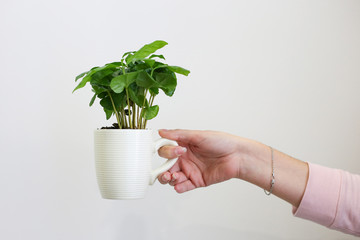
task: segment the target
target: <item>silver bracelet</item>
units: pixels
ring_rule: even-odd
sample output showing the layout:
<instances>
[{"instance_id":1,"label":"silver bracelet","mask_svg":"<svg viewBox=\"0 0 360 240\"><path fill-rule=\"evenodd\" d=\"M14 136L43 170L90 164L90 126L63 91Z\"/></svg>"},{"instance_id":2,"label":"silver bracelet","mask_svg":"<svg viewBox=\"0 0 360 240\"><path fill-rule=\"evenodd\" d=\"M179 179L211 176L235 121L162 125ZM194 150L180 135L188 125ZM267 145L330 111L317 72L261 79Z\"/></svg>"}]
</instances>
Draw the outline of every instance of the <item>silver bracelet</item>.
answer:
<instances>
[{"instance_id":1,"label":"silver bracelet","mask_svg":"<svg viewBox=\"0 0 360 240\"><path fill-rule=\"evenodd\" d=\"M273 149L271 146L269 146L271 150L271 161L272 169L272 173L271 177L272 176L270 184L270 189L268 192L265 188L264 191L266 195L270 195L272 194L275 182L274 168L274 164Z\"/></svg>"}]
</instances>

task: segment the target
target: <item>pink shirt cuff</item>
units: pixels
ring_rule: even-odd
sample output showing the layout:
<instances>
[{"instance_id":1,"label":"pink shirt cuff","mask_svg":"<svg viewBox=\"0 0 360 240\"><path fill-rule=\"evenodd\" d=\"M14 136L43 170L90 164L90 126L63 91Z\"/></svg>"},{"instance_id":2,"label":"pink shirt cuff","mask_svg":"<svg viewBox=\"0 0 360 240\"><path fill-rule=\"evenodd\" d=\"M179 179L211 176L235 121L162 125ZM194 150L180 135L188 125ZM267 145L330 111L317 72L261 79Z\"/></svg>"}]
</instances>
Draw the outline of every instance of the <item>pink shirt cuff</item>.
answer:
<instances>
[{"instance_id":1,"label":"pink shirt cuff","mask_svg":"<svg viewBox=\"0 0 360 240\"><path fill-rule=\"evenodd\" d=\"M298 208L293 208L293 212L296 217L307 219L333 229L357 236L360 236L360 175L352 174L342 170L329 168L313 164L309 164L309 177L303 198Z\"/></svg>"},{"instance_id":2,"label":"pink shirt cuff","mask_svg":"<svg viewBox=\"0 0 360 240\"><path fill-rule=\"evenodd\" d=\"M314 164L309 164L309 176L306 189L302 200L298 208L293 208L293 213L295 216L313 221L325 226L330 227L333 223L335 219L337 210L337 206L339 198L341 185L341 174L340 170L332 169Z\"/></svg>"}]
</instances>

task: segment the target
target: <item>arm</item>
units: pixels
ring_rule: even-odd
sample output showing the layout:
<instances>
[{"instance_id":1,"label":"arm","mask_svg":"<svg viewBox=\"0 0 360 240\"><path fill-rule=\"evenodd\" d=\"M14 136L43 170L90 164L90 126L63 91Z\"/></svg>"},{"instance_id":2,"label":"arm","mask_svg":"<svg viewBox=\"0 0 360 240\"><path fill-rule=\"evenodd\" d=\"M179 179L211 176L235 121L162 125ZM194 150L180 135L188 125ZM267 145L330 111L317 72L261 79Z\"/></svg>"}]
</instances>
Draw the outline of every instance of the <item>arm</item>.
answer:
<instances>
[{"instance_id":1,"label":"arm","mask_svg":"<svg viewBox=\"0 0 360 240\"><path fill-rule=\"evenodd\" d=\"M160 130L159 133L162 137L178 141L179 145L186 148L187 152L182 154L182 148L166 147L160 149L159 154L164 157L171 158L180 155L178 162L170 171L162 175L158 180L162 183L170 183L180 193L199 187L203 187L233 178L238 178L247 181L269 191L270 185L272 168L271 167L271 152L269 147L258 142L224 133L208 131L168 130ZM296 207L299 205L305 190L308 176L308 167L307 163L293 158L274 149L275 185L272 193Z\"/></svg>"},{"instance_id":2,"label":"arm","mask_svg":"<svg viewBox=\"0 0 360 240\"><path fill-rule=\"evenodd\" d=\"M177 141L181 147L173 147L167 146L160 149L159 154L164 157L169 158L180 156L177 162L170 170L159 177L159 181L163 184L169 183L179 193L221 182L233 178L237 178L247 181L269 191L272 171L271 162L271 148L259 142L223 133L207 131L171 130L158 131L162 137ZM274 161L275 183L273 190L273 194L293 205L295 215L318 223L327 227L355 235L360 237L360 176L340 170L328 168L303 162L278 151L274 150Z\"/></svg>"}]
</instances>

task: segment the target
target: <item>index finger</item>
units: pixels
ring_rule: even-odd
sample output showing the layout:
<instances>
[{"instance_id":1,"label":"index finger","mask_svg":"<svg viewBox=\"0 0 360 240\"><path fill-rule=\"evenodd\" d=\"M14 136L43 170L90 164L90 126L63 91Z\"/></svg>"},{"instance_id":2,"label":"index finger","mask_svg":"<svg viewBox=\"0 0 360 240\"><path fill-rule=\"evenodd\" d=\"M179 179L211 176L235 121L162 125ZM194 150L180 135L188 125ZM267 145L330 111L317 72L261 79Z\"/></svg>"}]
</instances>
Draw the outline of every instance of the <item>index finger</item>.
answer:
<instances>
[{"instance_id":1,"label":"index finger","mask_svg":"<svg viewBox=\"0 0 360 240\"><path fill-rule=\"evenodd\" d=\"M161 129L160 131L159 129L159 134L161 137L180 142L191 144L196 144L203 139L203 137L201 133L201 131L191 130L185 130L179 129L173 130Z\"/></svg>"}]
</instances>

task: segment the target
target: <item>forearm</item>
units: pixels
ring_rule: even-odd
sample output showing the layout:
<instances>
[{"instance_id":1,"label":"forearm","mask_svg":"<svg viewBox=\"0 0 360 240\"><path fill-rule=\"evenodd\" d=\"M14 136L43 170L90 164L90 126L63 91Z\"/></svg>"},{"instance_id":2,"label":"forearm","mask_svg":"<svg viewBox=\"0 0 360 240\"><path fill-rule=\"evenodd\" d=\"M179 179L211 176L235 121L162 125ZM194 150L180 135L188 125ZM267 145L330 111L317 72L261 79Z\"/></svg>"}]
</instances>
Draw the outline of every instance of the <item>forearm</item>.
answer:
<instances>
[{"instance_id":1,"label":"forearm","mask_svg":"<svg viewBox=\"0 0 360 240\"><path fill-rule=\"evenodd\" d=\"M274 149L273 151L275 183L273 189L273 194L295 206L298 207L303 196L306 186L309 172L307 163L296 159ZM272 170L271 157L271 148L265 145L254 141L241 139L241 146L240 151L242 152L240 160L239 174L239 178L254 184L264 189L269 190L270 186Z\"/></svg>"}]
</instances>

